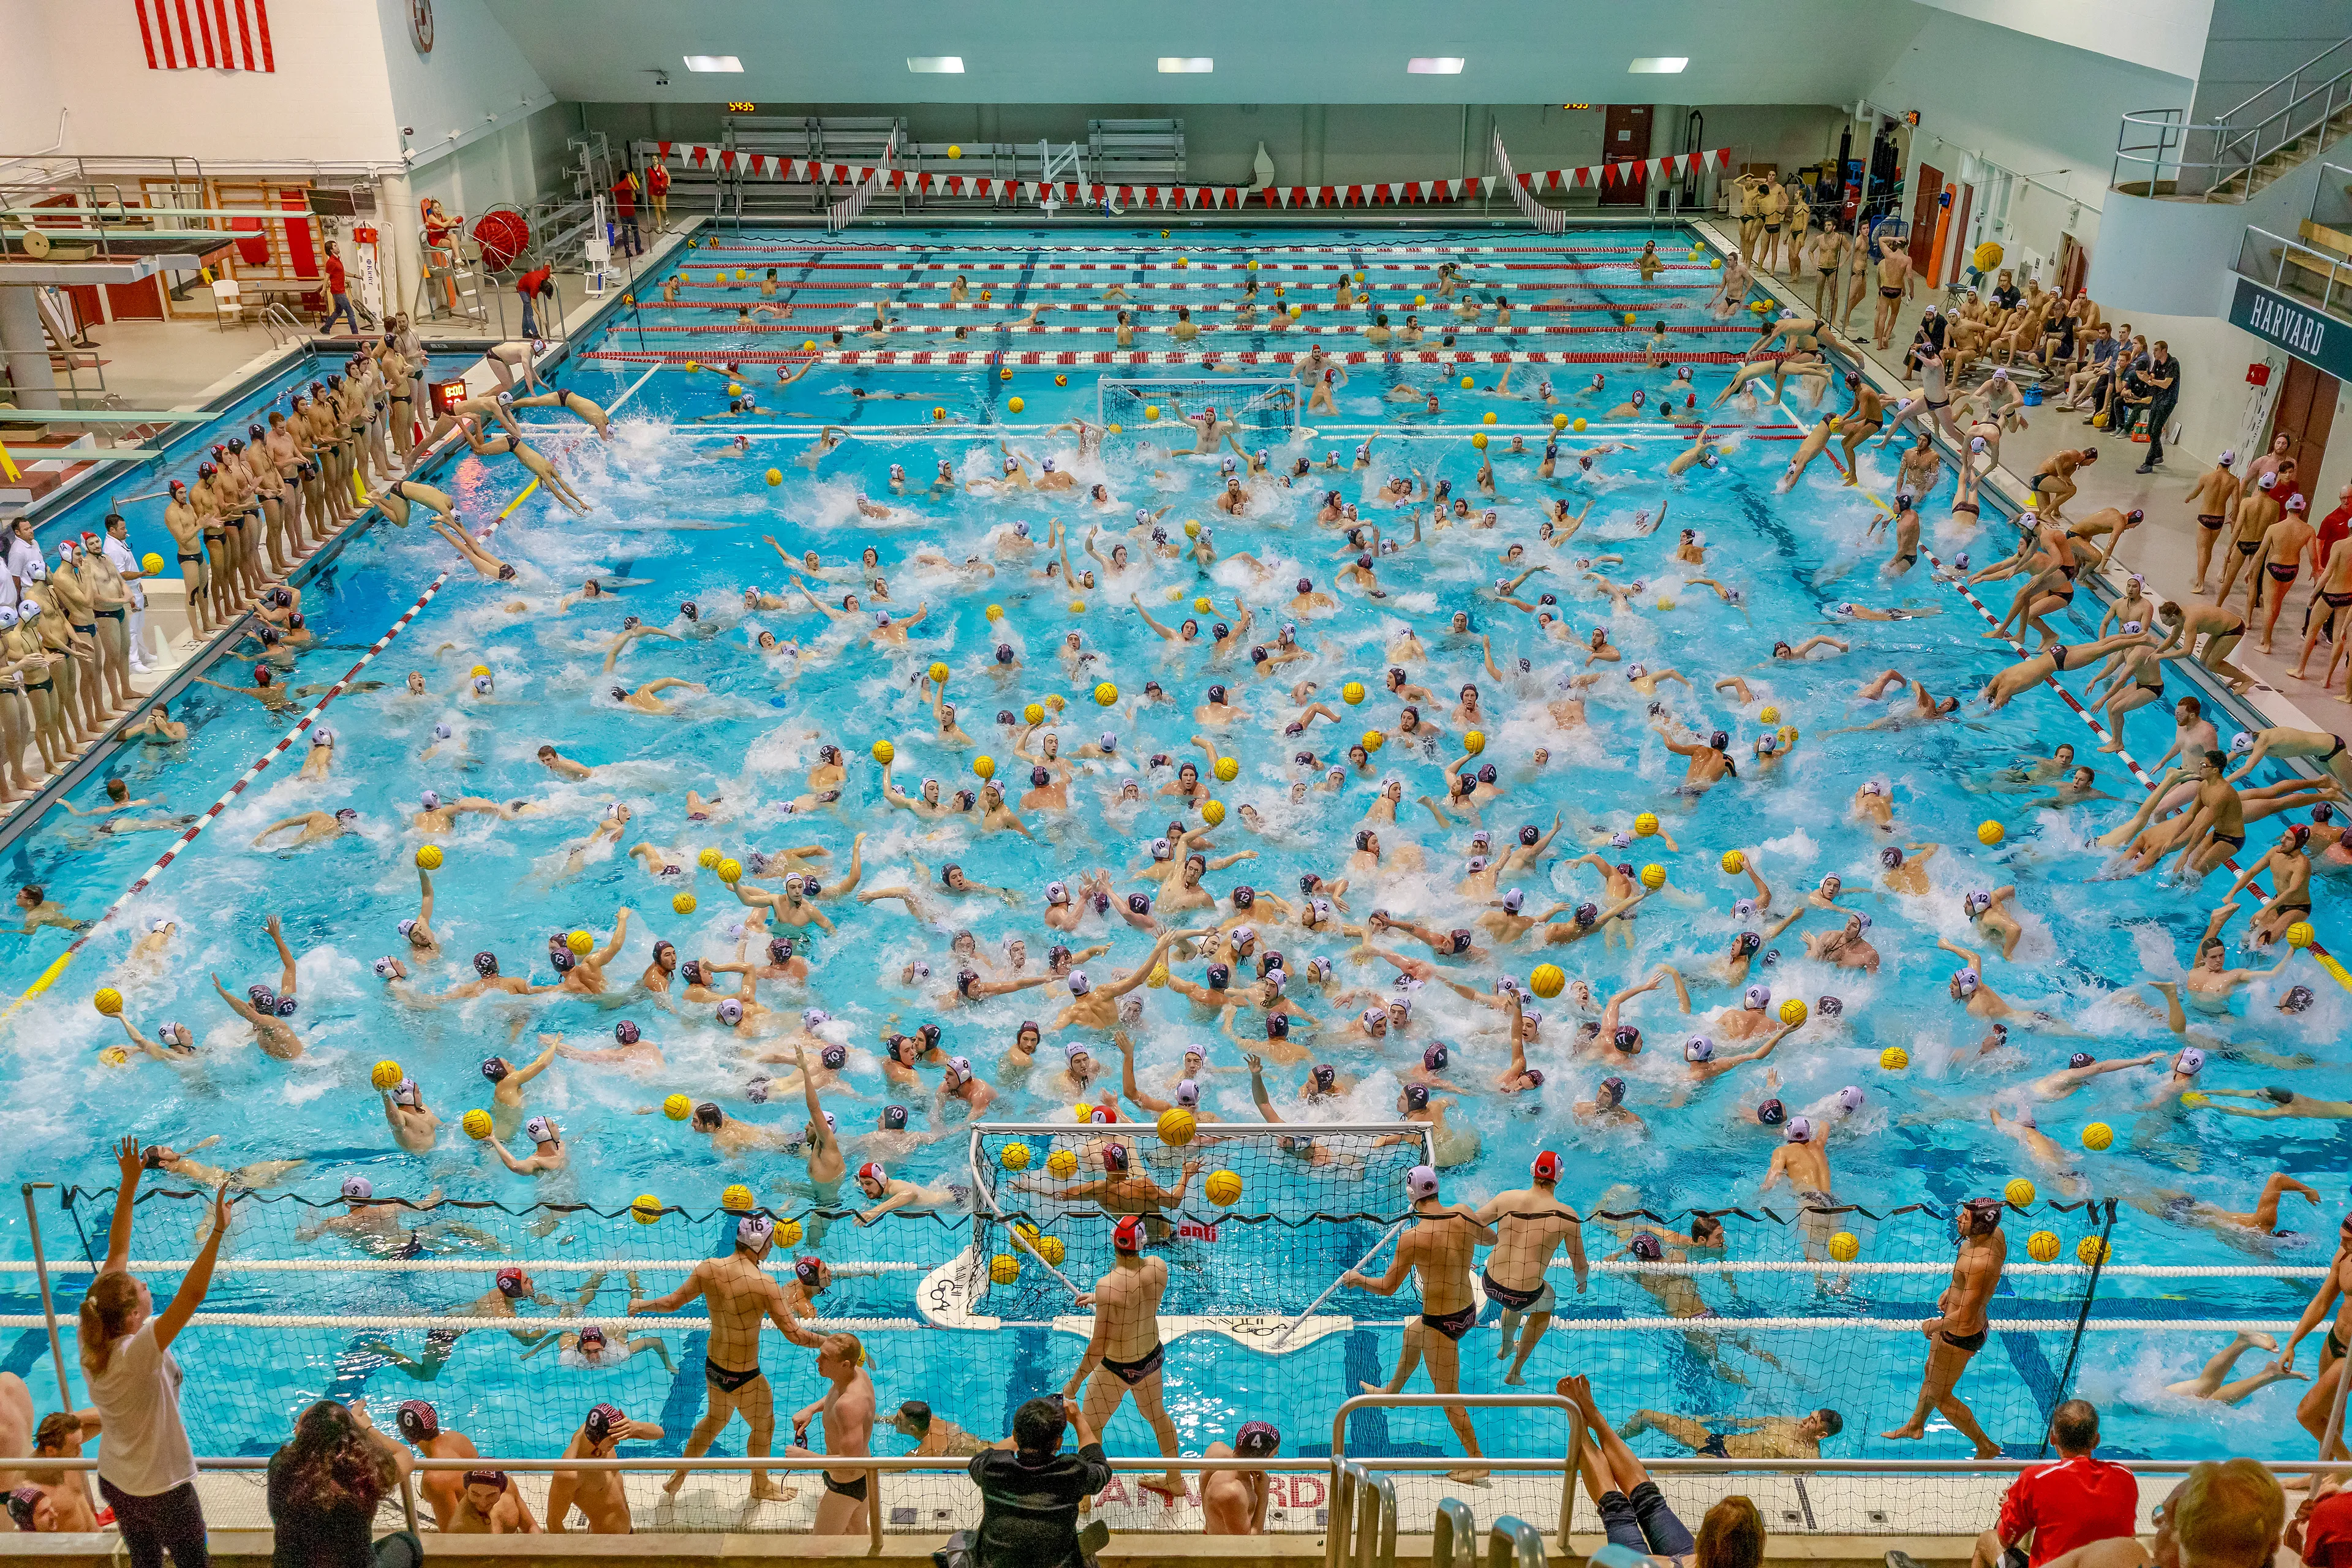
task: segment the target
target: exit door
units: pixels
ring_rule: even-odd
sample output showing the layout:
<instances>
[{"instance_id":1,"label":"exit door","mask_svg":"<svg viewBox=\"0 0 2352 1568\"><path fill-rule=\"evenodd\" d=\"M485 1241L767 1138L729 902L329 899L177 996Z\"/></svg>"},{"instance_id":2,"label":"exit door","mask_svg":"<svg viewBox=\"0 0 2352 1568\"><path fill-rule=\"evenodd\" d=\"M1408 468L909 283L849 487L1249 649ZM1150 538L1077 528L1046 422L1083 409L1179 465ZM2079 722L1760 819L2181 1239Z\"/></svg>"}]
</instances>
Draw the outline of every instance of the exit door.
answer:
<instances>
[{"instance_id":1,"label":"exit door","mask_svg":"<svg viewBox=\"0 0 2352 1568\"><path fill-rule=\"evenodd\" d=\"M2310 493L2319 472L2330 434L2339 385L2335 377L2301 360L2290 357L2274 410L2271 435L2290 437L2291 444L2285 455L2295 462L2297 488L2305 491L2315 512L2326 511Z\"/></svg>"},{"instance_id":2,"label":"exit door","mask_svg":"<svg viewBox=\"0 0 2352 1568\"><path fill-rule=\"evenodd\" d=\"M1616 105L1606 106L1602 155L1606 163L1633 162L1636 164L1629 180L1612 183L1605 176L1599 196L1599 205L1608 206L1644 205L1644 191L1639 162L1650 156L1653 105Z\"/></svg>"}]
</instances>

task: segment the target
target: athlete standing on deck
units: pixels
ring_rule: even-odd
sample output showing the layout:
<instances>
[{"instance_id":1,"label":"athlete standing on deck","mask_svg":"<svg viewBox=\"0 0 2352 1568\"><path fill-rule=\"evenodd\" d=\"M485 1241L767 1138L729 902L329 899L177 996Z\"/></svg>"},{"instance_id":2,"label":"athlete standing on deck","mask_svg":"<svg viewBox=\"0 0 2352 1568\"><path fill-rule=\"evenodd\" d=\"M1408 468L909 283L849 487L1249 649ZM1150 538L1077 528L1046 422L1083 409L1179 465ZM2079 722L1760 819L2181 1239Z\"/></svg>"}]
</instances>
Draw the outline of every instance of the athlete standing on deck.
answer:
<instances>
[{"instance_id":1,"label":"athlete standing on deck","mask_svg":"<svg viewBox=\"0 0 2352 1568\"><path fill-rule=\"evenodd\" d=\"M1425 1360L1433 1387L1442 1394L1459 1391L1459 1342L1475 1324L1479 1309L1471 1286L1470 1270L1476 1246L1495 1244L1498 1234L1470 1211L1440 1203L1438 1173L1431 1166L1416 1165L1406 1175L1415 1223L1399 1237L1389 1270L1376 1280L1350 1269L1338 1283L1385 1297L1394 1295L1411 1273L1418 1272L1423 1308L1419 1321L1406 1330L1406 1354L1417 1353ZM1472 1459L1482 1456L1465 1406L1446 1405L1444 1414ZM1450 1479L1465 1485L1484 1482L1486 1471L1468 1467L1447 1472ZM1367 1384L1366 1392L1380 1391Z\"/></svg>"},{"instance_id":2,"label":"athlete standing on deck","mask_svg":"<svg viewBox=\"0 0 2352 1568\"><path fill-rule=\"evenodd\" d=\"M2005 1235L1999 1229L2004 1206L2000 1199L1970 1199L1956 1212L1955 1222L1960 1243L1949 1286L1939 1300L1939 1316L1925 1321L1920 1328L1929 1345L1919 1396L1909 1422L1881 1435L1889 1439L1922 1439L1927 1415L1932 1407L1974 1443L1979 1459L1999 1458L2001 1447L1986 1435L1968 1405L1955 1393L1957 1383L1990 1333L1987 1305L2000 1283L2006 1255Z\"/></svg>"}]
</instances>

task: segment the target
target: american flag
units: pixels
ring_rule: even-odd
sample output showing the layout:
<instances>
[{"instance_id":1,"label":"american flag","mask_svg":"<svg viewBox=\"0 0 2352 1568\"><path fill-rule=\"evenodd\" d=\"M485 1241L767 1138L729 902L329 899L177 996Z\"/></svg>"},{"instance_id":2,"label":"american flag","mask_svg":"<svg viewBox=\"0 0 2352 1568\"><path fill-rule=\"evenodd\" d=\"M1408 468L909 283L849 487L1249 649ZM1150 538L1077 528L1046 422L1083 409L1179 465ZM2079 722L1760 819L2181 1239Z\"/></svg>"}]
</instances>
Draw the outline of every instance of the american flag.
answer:
<instances>
[{"instance_id":1,"label":"american flag","mask_svg":"<svg viewBox=\"0 0 2352 1568\"><path fill-rule=\"evenodd\" d=\"M149 67L154 69L221 69L275 72L266 0L134 0Z\"/></svg>"}]
</instances>

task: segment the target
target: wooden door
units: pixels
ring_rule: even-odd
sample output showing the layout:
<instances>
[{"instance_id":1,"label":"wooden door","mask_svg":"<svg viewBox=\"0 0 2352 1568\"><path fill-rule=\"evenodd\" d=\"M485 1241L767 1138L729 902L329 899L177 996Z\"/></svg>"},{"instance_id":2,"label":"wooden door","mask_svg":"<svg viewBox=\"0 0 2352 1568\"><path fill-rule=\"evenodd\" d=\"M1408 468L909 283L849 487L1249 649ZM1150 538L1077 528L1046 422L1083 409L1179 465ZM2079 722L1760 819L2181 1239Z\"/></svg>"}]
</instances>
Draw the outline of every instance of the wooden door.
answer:
<instances>
[{"instance_id":1,"label":"wooden door","mask_svg":"<svg viewBox=\"0 0 2352 1568\"><path fill-rule=\"evenodd\" d=\"M1938 260L1935 247L1943 177L1937 168L1924 163L1919 167L1917 191L1910 232L1909 252L1926 287L1937 287Z\"/></svg>"},{"instance_id":2,"label":"wooden door","mask_svg":"<svg viewBox=\"0 0 2352 1568\"><path fill-rule=\"evenodd\" d=\"M2308 496L2320 469L2331 428L2339 387L2336 378L2300 359L2290 357L2273 414L2270 437L2289 436L2292 444L2285 455L2295 462L2297 487Z\"/></svg>"},{"instance_id":3,"label":"wooden door","mask_svg":"<svg viewBox=\"0 0 2352 1568\"><path fill-rule=\"evenodd\" d=\"M1612 105L1606 106L1602 158L1608 163L1642 160L1650 156L1653 105ZM1644 188L1641 171L1637 166L1630 180L1620 182L1604 179L1598 200L1602 206L1642 205L1644 200Z\"/></svg>"}]
</instances>

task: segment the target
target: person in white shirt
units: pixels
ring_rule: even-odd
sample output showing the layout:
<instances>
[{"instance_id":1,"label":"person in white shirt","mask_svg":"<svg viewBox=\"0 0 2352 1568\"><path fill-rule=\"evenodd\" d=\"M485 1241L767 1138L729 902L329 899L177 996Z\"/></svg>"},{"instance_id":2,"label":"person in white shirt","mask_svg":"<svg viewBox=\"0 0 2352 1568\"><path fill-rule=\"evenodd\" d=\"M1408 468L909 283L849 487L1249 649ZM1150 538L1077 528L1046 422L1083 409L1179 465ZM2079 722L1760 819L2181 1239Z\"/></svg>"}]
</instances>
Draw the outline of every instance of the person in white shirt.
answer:
<instances>
[{"instance_id":1,"label":"person in white shirt","mask_svg":"<svg viewBox=\"0 0 2352 1568\"><path fill-rule=\"evenodd\" d=\"M140 582L146 575L127 542L127 521L120 512L110 512L105 519L105 536L101 547L103 554L127 584L131 596L131 613L128 635L131 669L135 672L147 672L144 625L147 599Z\"/></svg>"},{"instance_id":2,"label":"person in white shirt","mask_svg":"<svg viewBox=\"0 0 2352 1568\"><path fill-rule=\"evenodd\" d=\"M106 1260L88 1289L79 1315L80 1363L103 1431L98 1469L100 1491L114 1511L131 1568L161 1568L167 1550L178 1568L208 1568L205 1526L195 1484L196 1466L179 1405L182 1371L168 1349L206 1295L228 1220L232 1183L217 1187L202 1247L168 1308L156 1316L149 1288L127 1271L137 1192L146 1163L135 1137L124 1137L118 1146L120 1182Z\"/></svg>"}]
</instances>

